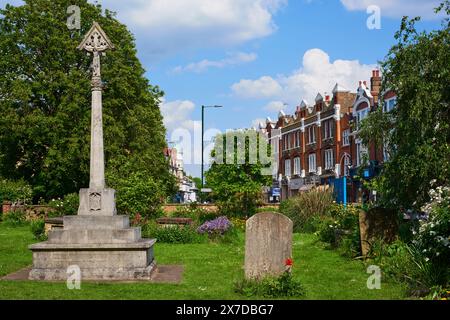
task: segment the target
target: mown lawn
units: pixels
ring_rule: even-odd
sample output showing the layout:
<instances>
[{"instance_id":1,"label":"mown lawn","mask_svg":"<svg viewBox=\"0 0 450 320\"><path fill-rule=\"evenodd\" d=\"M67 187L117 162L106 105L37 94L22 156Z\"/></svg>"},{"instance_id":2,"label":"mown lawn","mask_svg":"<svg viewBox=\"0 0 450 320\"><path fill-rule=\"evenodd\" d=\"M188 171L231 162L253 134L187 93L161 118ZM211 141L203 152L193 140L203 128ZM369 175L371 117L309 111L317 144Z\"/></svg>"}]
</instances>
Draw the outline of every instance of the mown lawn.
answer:
<instances>
[{"instance_id":1,"label":"mown lawn","mask_svg":"<svg viewBox=\"0 0 450 320\"><path fill-rule=\"evenodd\" d=\"M202 244L180 245L158 244L154 247L157 263L184 265L185 270L182 284L176 285L170 284L130 283L82 283L81 290L68 290L65 283L54 283L27 281L0 281L0 299L146 299L150 300L165 299L196 299L229 300L246 298L233 292L233 282L243 277L244 247L244 237L242 234L238 245L224 244ZM344 258L334 251L328 250L312 234L296 234L293 242L294 274L303 284L307 292L306 296L298 299L404 299L402 287L396 284L382 281L381 290L369 290L366 286L368 275L362 263ZM8 227L0 223L0 277L32 264L31 252L27 249L28 245L35 242L28 227Z\"/></svg>"}]
</instances>

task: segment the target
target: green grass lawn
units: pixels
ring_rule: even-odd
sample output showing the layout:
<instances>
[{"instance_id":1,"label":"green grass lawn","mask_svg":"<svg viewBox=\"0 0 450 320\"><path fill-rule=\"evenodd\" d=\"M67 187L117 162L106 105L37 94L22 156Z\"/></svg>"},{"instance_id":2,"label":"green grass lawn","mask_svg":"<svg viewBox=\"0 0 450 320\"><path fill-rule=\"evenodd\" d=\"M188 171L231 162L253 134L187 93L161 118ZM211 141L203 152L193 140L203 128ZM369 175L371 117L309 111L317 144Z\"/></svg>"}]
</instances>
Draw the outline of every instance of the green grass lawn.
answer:
<instances>
[{"instance_id":1,"label":"green grass lawn","mask_svg":"<svg viewBox=\"0 0 450 320\"><path fill-rule=\"evenodd\" d=\"M128 284L122 283L82 283L81 290L68 290L65 283L53 283L29 281L0 281L0 299L159 299L202 299L225 300L246 298L233 292L233 282L243 277L244 247L244 238L242 234L238 245L224 244L201 244L181 245L155 244L155 254L158 264L171 264L184 265L185 269L182 283L178 285L141 283ZM352 261L342 257L336 252L325 248L313 234L296 234L293 242L294 268L294 276L300 280L306 289L306 296L300 299L404 299L403 288L396 284L382 281L381 290L369 290L366 286L368 275L362 263L358 261ZM28 227L8 227L0 223L0 277L32 264L32 254L26 247L34 241Z\"/></svg>"}]
</instances>

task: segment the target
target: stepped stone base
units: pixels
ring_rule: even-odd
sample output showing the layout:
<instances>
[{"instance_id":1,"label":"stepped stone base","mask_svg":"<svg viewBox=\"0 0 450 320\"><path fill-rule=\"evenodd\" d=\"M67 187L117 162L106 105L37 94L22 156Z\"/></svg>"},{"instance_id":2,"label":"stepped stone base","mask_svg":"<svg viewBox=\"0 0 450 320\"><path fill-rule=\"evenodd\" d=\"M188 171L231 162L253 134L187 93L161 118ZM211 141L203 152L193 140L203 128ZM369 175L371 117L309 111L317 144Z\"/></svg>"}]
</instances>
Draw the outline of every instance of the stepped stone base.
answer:
<instances>
[{"instance_id":1,"label":"stepped stone base","mask_svg":"<svg viewBox=\"0 0 450 320\"><path fill-rule=\"evenodd\" d=\"M63 218L63 229L49 231L48 241L35 244L29 247L33 254L33 267L29 274L29 280L64 281L71 275L67 271L70 266L76 266L80 268L81 274L81 280L100 280L119 281L150 280L152 273L156 267L153 250L156 240L141 239L141 228L131 228L128 216L115 216L115 204L110 202L114 192L110 190L104 190L100 192L95 190L95 196L100 198L96 200L100 205L101 209L96 214L86 215L86 201L81 200L79 214L75 216L67 216ZM81 190L80 195L86 199L92 194L92 190ZM111 214L106 217L105 213Z\"/></svg>"},{"instance_id":2,"label":"stepped stone base","mask_svg":"<svg viewBox=\"0 0 450 320\"><path fill-rule=\"evenodd\" d=\"M54 244L47 242L39 243L29 247L33 252L33 267L28 278L32 280L66 280L68 276L67 267L75 265L81 269L81 280L131 280L150 279L152 272L155 268L155 264L153 252L153 246L156 240L141 240L135 243L121 244Z\"/></svg>"}]
</instances>

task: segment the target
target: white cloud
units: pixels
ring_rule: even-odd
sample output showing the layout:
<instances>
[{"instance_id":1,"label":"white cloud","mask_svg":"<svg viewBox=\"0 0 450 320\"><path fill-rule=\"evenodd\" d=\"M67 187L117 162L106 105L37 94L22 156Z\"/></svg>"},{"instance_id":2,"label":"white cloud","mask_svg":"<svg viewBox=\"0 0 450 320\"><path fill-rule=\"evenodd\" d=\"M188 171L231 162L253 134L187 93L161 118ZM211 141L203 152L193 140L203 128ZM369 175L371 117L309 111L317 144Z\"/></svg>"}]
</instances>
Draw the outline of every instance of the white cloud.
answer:
<instances>
[{"instance_id":1,"label":"white cloud","mask_svg":"<svg viewBox=\"0 0 450 320\"><path fill-rule=\"evenodd\" d=\"M331 92L336 82L349 89L355 89L359 80L367 80L371 76L371 72L377 65L372 65L362 64L357 60L336 60L331 62L328 54L320 49L311 49L304 54L301 68L295 71L290 75L280 75L276 79L269 76L264 76L255 80L241 80L240 82L233 84L231 88L234 94L242 97L262 99L273 98L281 100L293 105L297 105L302 98L312 102L318 92ZM277 104L268 105L275 108Z\"/></svg>"},{"instance_id":2,"label":"white cloud","mask_svg":"<svg viewBox=\"0 0 450 320\"><path fill-rule=\"evenodd\" d=\"M406 15L411 17L420 16L426 19L436 19L438 18L434 13L433 9L439 6L441 0L341 0L341 2L349 11L362 10L366 11L369 6L375 5L381 8L381 16L400 18Z\"/></svg>"},{"instance_id":3,"label":"white cloud","mask_svg":"<svg viewBox=\"0 0 450 320\"><path fill-rule=\"evenodd\" d=\"M252 80L244 79L239 82L232 85L232 90L234 94L240 97L247 98L267 98L279 96L283 92L281 85L275 80L269 76L264 76L256 80Z\"/></svg>"},{"instance_id":4,"label":"white cloud","mask_svg":"<svg viewBox=\"0 0 450 320\"><path fill-rule=\"evenodd\" d=\"M102 5L117 12L120 20L127 24L146 48L154 55L158 55L182 51L188 48L197 48L238 45L248 41L265 37L271 34L277 29L273 20L273 15L287 4L287 0L177 0L101 0Z\"/></svg>"},{"instance_id":5,"label":"white cloud","mask_svg":"<svg viewBox=\"0 0 450 320\"><path fill-rule=\"evenodd\" d=\"M161 103L160 108L163 118L163 122L169 133L174 130L180 128L188 129L189 130L193 128L194 122L190 118L195 108L195 104L191 101L187 100L179 100L167 102L163 99Z\"/></svg>"},{"instance_id":6,"label":"white cloud","mask_svg":"<svg viewBox=\"0 0 450 320\"><path fill-rule=\"evenodd\" d=\"M185 66L177 66L173 71L177 73L184 72L190 72L201 73L206 71L210 68L224 68L228 66L233 66L251 62L257 60L257 54L253 53L247 53L240 52L236 53L232 53L228 54L228 57L223 59L214 61L205 59L199 62L191 63Z\"/></svg>"},{"instance_id":7,"label":"white cloud","mask_svg":"<svg viewBox=\"0 0 450 320\"><path fill-rule=\"evenodd\" d=\"M285 102L279 101L271 101L271 102L267 104L264 108L264 110L271 112L278 112L282 110L286 110L288 106Z\"/></svg>"}]
</instances>

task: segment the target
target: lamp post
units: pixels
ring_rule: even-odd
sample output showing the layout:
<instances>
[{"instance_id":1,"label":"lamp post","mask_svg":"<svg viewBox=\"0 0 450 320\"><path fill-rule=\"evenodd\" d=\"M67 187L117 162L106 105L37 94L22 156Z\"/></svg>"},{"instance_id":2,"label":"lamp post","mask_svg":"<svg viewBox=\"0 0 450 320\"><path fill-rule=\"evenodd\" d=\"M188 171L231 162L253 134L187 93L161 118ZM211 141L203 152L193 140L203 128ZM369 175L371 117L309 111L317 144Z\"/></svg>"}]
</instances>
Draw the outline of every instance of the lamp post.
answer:
<instances>
[{"instance_id":1,"label":"lamp post","mask_svg":"<svg viewBox=\"0 0 450 320\"><path fill-rule=\"evenodd\" d=\"M204 187L204 110L207 108L222 108L223 106L216 105L212 106L206 106L202 105L202 138L201 136L202 144L202 154L201 175L201 183L203 189Z\"/></svg>"}]
</instances>

